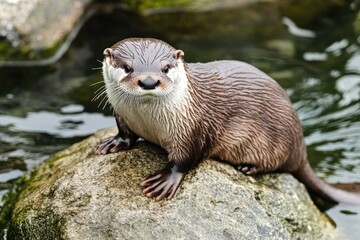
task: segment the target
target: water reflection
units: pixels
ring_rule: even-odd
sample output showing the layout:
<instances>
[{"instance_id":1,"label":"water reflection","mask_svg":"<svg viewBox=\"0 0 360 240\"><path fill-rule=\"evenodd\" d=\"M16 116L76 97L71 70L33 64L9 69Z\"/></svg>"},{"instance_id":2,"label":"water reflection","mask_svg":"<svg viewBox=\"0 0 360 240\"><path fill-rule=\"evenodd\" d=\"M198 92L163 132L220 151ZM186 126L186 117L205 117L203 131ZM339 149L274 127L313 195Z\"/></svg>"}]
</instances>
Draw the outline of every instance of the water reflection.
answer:
<instances>
[{"instance_id":1,"label":"water reflection","mask_svg":"<svg viewBox=\"0 0 360 240\"><path fill-rule=\"evenodd\" d=\"M75 113L79 113L84 111L84 106L83 106L79 104L70 104L68 105L67 105L61 108L60 111L64 114Z\"/></svg>"},{"instance_id":2,"label":"water reflection","mask_svg":"<svg viewBox=\"0 0 360 240\"><path fill-rule=\"evenodd\" d=\"M348 105L352 103L352 102L359 101L360 99L360 75L356 75L352 74L350 75L345 75L339 78L336 82L336 88L342 95L340 102L339 100L339 105L342 106ZM358 109L354 109L355 113ZM359 61L359 65L360 67L360 63Z\"/></svg>"},{"instance_id":3,"label":"water reflection","mask_svg":"<svg viewBox=\"0 0 360 240\"><path fill-rule=\"evenodd\" d=\"M8 172L2 173L0 176L0 182L6 182L10 180L13 180L23 175L23 171L17 169L13 169L15 170L12 170Z\"/></svg>"},{"instance_id":4,"label":"water reflection","mask_svg":"<svg viewBox=\"0 0 360 240\"><path fill-rule=\"evenodd\" d=\"M331 52L335 55L333 56L339 56L341 54L341 50L345 48L349 45L349 41L347 39L344 39L337 41L333 43L327 48L326 49L327 52Z\"/></svg>"},{"instance_id":5,"label":"water reflection","mask_svg":"<svg viewBox=\"0 0 360 240\"><path fill-rule=\"evenodd\" d=\"M360 51L359 51L355 53L349 60L346 64L346 70L350 71L354 71L355 72L360 73Z\"/></svg>"},{"instance_id":6,"label":"water reflection","mask_svg":"<svg viewBox=\"0 0 360 240\"><path fill-rule=\"evenodd\" d=\"M326 53L310 52L305 52L303 56L304 60L309 61L324 61L328 59L328 57Z\"/></svg>"},{"instance_id":7,"label":"water reflection","mask_svg":"<svg viewBox=\"0 0 360 240\"><path fill-rule=\"evenodd\" d=\"M93 133L100 128L109 127L115 124L112 117L107 117L100 113L84 113L66 114L66 115L58 113L43 111L38 112L29 112L25 118L4 115L0 115L0 126L7 126L11 131L20 132L34 132L45 133L56 136L66 138L77 136L86 136ZM65 111L69 111L66 107Z\"/></svg>"},{"instance_id":8,"label":"water reflection","mask_svg":"<svg viewBox=\"0 0 360 240\"><path fill-rule=\"evenodd\" d=\"M299 28L290 18L286 17L284 17L282 22L288 27L288 31L295 36L302 37L310 38L314 38L316 36L315 32L311 31L311 30Z\"/></svg>"}]
</instances>

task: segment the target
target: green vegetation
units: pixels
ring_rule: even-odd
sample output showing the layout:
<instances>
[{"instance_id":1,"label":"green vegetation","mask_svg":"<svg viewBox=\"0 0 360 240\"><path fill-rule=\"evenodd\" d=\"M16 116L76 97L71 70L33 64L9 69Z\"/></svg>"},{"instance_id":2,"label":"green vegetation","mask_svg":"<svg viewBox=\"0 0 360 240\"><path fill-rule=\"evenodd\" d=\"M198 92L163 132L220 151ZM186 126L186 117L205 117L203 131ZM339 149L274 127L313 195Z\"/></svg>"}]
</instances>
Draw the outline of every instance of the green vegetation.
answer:
<instances>
[{"instance_id":1,"label":"green vegetation","mask_svg":"<svg viewBox=\"0 0 360 240\"><path fill-rule=\"evenodd\" d=\"M354 23L354 29L355 33L360 35L360 10L357 15L356 19Z\"/></svg>"},{"instance_id":2,"label":"green vegetation","mask_svg":"<svg viewBox=\"0 0 360 240\"><path fill-rule=\"evenodd\" d=\"M19 60L39 60L48 58L54 55L59 48L63 43L63 41L58 42L58 43L51 47L46 49L40 49L36 50L32 49L25 45L23 46L15 47L11 46L11 44L3 40L1 41L0 42L0 61L7 61L12 60L10 61Z\"/></svg>"},{"instance_id":3,"label":"green vegetation","mask_svg":"<svg viewBox=\"0 0 360 240\"><path fill-rule=\"evenodd\" d=\"M181 7L197 7L202 6L205 4L213 3L218 1L214 0L199 0L195 1L191 0L180 0L176 1L170 0L157 0L153 1L149 0L124 0L122 2L137 10L141 12L148 9L164 8Z\"/></svg>"},{"instance_id":4,"label":"green vegetation","mask_svg":"<svg viewBox=\"0 0 360 240\"><path fill-rule=\"evenodd\" d=\"M31 178L31 174L26 174L26 175L17 180L14 184L12 189L4 195L2 200L4 204L0 210L0 238L4 240L4 234L5 234L4 230L8 228L9 224L9 220L11 219L12 212L14 208L20 197L20 193L29 183Z\"/></svg>"}]
</instances>

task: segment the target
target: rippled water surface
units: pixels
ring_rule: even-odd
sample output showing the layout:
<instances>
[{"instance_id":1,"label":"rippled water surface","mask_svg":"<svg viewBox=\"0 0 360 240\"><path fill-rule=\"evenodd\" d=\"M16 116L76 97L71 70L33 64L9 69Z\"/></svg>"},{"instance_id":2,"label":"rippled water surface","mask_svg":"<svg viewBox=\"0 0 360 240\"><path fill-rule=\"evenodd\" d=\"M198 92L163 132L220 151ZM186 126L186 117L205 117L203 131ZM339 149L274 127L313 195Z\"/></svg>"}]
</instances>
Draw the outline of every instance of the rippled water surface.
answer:
<instances>
[{"instance_id":1,"label":"rippled water surface","mask_svg":"<svg viewBox=\"0 0 360 240\"><path fill-rule=\"evenodd\" d=\"M88 21L68 52L59 63L53 66L37 68L0 68L0 196L6 193L16 179L42 162L50 155L92 134L97 130L115 125L109 108L102 109L104 104L101 100L91 101L102 80L99 61L102 57L102 50L123 38L133 36L160 38L183 50L186 62L207 61L221 59L235 59L248 62L258 67L276 79L288 92L298 112L302 122L310 160L318 175L329 182L360 182L360 35L355 24L358 10L355 6L345 6L331 12L331 16L325 15L302 24L301 17L298 23L272 3L263 3L227 10L221 10L217 13L212 12L155 14L140 18L133 13L117 10L109 14L98 14ZM326 211L341 229L345 229L349 240L360 235L360 208L339 205ZM186 21L189 17L193 20L191 24Z\"/></svg>"}]
</instances>

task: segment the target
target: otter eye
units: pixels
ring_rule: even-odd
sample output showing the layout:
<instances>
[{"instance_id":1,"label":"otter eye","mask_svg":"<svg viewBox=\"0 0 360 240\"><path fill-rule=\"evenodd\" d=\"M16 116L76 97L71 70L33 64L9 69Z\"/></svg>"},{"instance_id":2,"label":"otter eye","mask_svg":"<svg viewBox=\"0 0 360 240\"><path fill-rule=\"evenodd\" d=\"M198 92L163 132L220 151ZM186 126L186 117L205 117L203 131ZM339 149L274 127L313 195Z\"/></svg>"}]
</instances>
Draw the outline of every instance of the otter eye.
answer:
<instances>
[{"instance_id":1,"label":"otter eye","mask_svg":"<svg viewBox=\"0 0 360 240\"><path fill-rule=\"evenodd\" d=\"M133 71L133 69L129 66L130 65L124 64L123 68L125 72L125 73L129 73Z\"/></svg>"},{"instance_id":2,"label":"otter eye","mask_svg":"<svg viewBox=\"0 0 360 240\"><path fill-rule=\"evenodd\" d=\"M165 66L162 70L163 73L167 74L168 73L170 68L172 67L168 64L168 65Z\"/></svg>"}]
</instances>

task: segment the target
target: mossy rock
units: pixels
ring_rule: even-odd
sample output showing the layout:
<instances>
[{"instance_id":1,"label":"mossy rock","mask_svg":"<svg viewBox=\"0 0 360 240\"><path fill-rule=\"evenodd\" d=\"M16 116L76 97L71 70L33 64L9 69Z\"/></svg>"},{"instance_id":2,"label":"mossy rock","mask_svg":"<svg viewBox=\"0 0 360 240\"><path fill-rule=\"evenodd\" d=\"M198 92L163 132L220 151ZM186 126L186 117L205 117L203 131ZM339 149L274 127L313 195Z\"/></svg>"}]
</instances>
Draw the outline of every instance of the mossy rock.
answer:
<instances>
[{"instance_id":1,"label":"mossy rock","mask_svg":"<svg viewBox=\"0 0 360 240\"><path fill-rule=\"evenodd\" d=\"M167 154L161 149L145 142L140 142L131 150L103 156L95 155L93 150L102 138L116 133L113 129L100 132L91 137L56 154L36 169L20 194L14 208L8 232L8 239L178 239L182 238L197 239L328 239L334 230L328 218L320 212L312 202L303 185L288 174L269 174L257 177L249 177L242 174L229 165L212 160L207 160L187 175L182 185L173 199L157 202L144 196L139 184L146 176L163 167L167 161Z\"/></svg>"}]
</instances>

